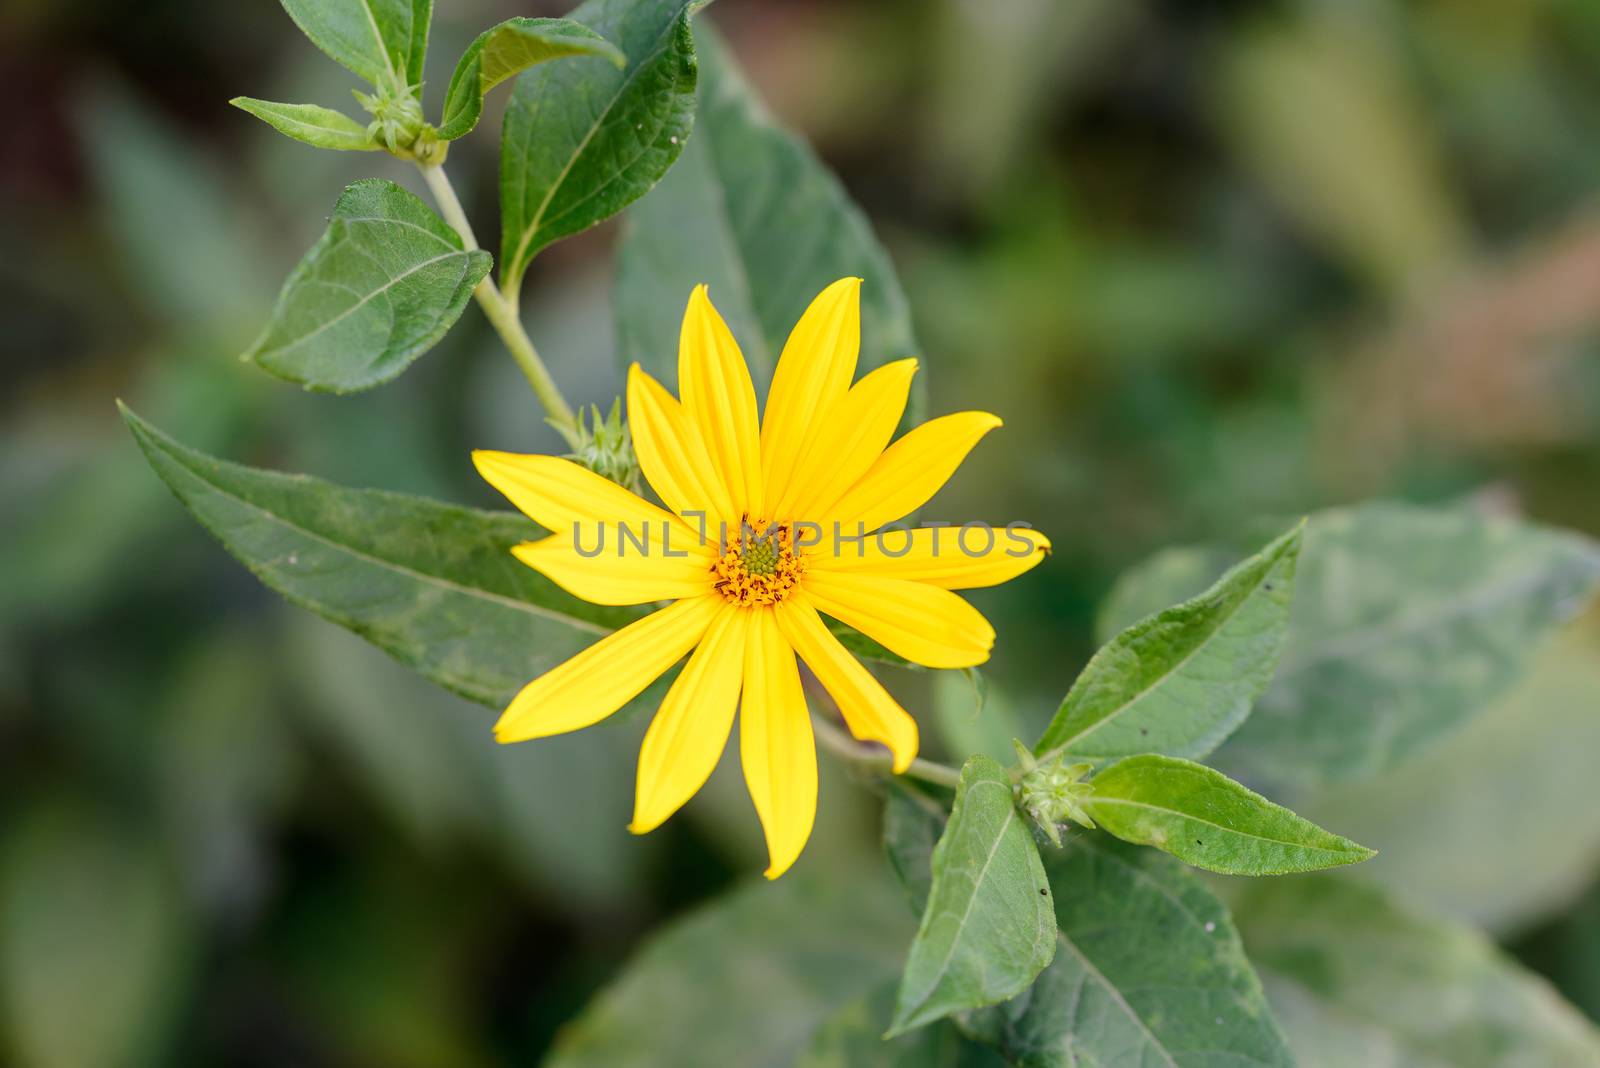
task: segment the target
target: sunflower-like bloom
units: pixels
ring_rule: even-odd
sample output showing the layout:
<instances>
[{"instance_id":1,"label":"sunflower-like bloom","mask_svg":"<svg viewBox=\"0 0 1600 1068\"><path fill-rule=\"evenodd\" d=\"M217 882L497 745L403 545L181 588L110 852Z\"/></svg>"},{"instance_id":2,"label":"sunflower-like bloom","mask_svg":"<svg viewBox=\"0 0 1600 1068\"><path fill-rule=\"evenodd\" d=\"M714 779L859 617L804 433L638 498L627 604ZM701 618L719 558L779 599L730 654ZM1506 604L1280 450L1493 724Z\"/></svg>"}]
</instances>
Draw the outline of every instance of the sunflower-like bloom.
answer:
<instances>
[{"instance_id":1,"label":"sunflower-like bloom","mask_svg":"<svg viewBox=\"0 0 1600 1068\"><path fill-rule=\"evenodd\" d=\"M564 458L479 451L473 457L482 476L552 536L514 547L515 556L582 600L607 605L670 604L612 633L524 687L494 728L503 743L587 728L612 714L687 655L645 735L639 760L632 832L645 833L660 825L702 787L718 761L738 713L741 765L768 843L771 879L794 863L811 833L817 798L816 747L796 655L833 699L854 737L887 746L897 772L907 769L919 748L917 723L828 629L824 615L856 629L910 662L937 668L971 667L988 659L995 632L979 612L951 590L999 584L1036 565L1049 547L1034 531L886 526L918 509L945 483L978 440L1002 421L986 412L963 412L931 420L890 443L907 403L916 360L890 362L853 383L859 348L859 279L846 278L822 291L795 326L777 363L761 422L750 372L731 333L701 285L689 299L680 337L678 399L636 364L629 371L626 403L639 465L665 510Z\"/></svg>"}]
</instances>

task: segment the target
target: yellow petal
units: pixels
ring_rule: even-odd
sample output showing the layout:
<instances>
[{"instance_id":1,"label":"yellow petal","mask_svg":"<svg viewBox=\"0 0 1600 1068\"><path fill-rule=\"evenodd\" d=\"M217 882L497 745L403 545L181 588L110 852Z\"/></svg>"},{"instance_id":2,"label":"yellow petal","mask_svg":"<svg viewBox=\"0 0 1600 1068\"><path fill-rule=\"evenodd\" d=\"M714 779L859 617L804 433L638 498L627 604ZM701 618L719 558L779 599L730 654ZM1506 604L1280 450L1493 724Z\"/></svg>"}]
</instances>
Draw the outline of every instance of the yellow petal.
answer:
<instances>
[{"instance_id":1,"label":"yellow petal","mask_svg":"<svg viewBox=\"0 0 1600 1068\"><path fill-rule=\"evenodd\" d=\"M724 320L711 304L704 284L692 291L682 325L679 364L679 394L688 417L698 429L712 463L727 490L732 508L758 517L762 512L762 477L755 393L746 363Z\"/></svg>"},{"instance_id":2,"label":"yellow petal","mask_svg":"<svg viewBox=\"0 0 1600 1068\"><path fill-rule=\"evenodd\" d=\"M496 740L507 743L569 732L598 723L636 696L699 642L714 617L726 602L718 595L679 601L607 636L529 683L516 695L495 726Z\"/></svg>"},{"instance_id":3,"label":"yellow petal","mask_svg":"<svg viewBox=\"0 0 1600 1068\"><path fill-rule=\"evenodd\" d=\"M825 519L839 522L848 535L860 530L870 531L913 512L927 502L952 475L969 452L987 432L1001 425L999 417L984 412L964 412L933 419L915 428L890 445L868 471L831 508Z\"/></svg>"},{"instance_id":4,"label":"yellow petal","mask_svg":"<svg viewBox=\"0 0 1600 1068\"><path fill-rule=\"evenodd\" d=\"M813 827L817 798L817 768L814 737L793 651L782 635L770 609L746 610L750 621L746 646L744 692L740 717L740 752L745 778L767 839L770 863L765 876L773 880L789 868L802 851Z\"/></svg>"},{"instance_id":5,"label":"yellow petal","mask_svg":"<svg viewBox=\"0 0 1600 1068\"><path fill-rule=\"evenodd\" d=\"M821 421L820 429L804 457L799 461L788 484L783 487L773 514L793 520L815 521L870 469L889 443L904 412L918 361L906 358L878 368L858 381ZM779 492L777 484L769 482L773 492Z\"/></svg>"},{"instance_id":6,"label":"yellow petal","mask_svg":"<svg viewBox=\"0 0 1600 1068\"><path fill-rule=\"evenodd\" d=\"M803 585L806 597L816 609L856 629L906 659L932 668L964 668L987 661L995 636L994 630L979 612L955 593L926 584L861 572L818 572L807 573Z\"/></svg>"},{"instance_id":7,"label":"yellow petal","mask_svg":"<svg viewBox=\"0 0 1600 1068\"><path fill-rule=\"evenodd\" d=\"M857 572L920 582L949 590L984 587L1004 583L1037 565L1049 553L1050 543L1043 534L1033 529L978 526L968 529L950 526L907 529L890 526L857 542L840 543L837 553L826 535L818 550L807 557L808 572Z\"/></svg>"},{"instance_id":8,"label":"yellow petal","mask_svg":"<svg viewBox=\"0 0 1600 1068\"><path fill-rule=\"evenodd\" d=\"M783 635L835 701L851 733L859 740L881 742L891 751L895 773L905 772L918 751L918 725L856 658L837 640L803 594L795 594L777 606L775 614Z\"/></svg>"},{"instance_id":9,"label":"yellow petal","mask_svg":"<svg viewBox=\"0 0 1600 1068\"><path fill-rule=\"evenodd\" d=\"M689 520L699 529L702 520L714 530L721 521L734 528L740 518L695 426L680 403L663 386L636 363L630 367L627 388L629 418L633 443L642 473L668 507L681 514L691 512L700 513Z\"/></svg>"},{"instance_id":10,"label":"yellow petal","mask_svg":"<svg viewBox=\"0 0 1600 1068\"><path fill-rule=\"evenodd\" d=\"M761 434L762 452L767 485L775 490L791 483L796 469L819 431L822 418L842 400L854 376L860 344L859 296L861 279L844 277L824 289L811 303L790 334L776 366L768 394Z\"/></svg>"},{"instance_id":11,"label":"yellow petal","mask_svg":"<svg viewBox=\"0 0 1600 1068\"><path fill-rule=\"evenodd\" d=\"M632 605L694 597L711 593L713 573L705 557L698 553L668 556L682 551L674 544L662 545L660 529L644 531L640 543L621 535L620 544L614 544L616 531L600 527L607 541L602 545L588 539L575 547L571 532L513 546L511 551L516 557L580 599L600 605Z\"/></svg>"},{"instance_id":12,"label":"yellow petal","mask_svg":"<svg viewBox=\"0 0 1600 1068\"><path fill-rule=\"evenodd\" d=\"M701 540L699 526L692 528L684 521L605 478L569 460L547 455L524 455L477 449L471 456L480 474L524 513L552 533L569 538L578 537L585 546L595 545L603 530L607 545L615 545L624 525L635 538L643 539L647 531L652 543L658 545L664 530L671 529L670 549L709 558L714 551Z\"/></svg>"},{"instance_id":13,"label":"yellow petal","mask_svg":"<svg viewBox=\"0 0 1600 1068\"><path fill-rule=\"evenodd\" d=\"M731 731L738 703L746 652L747 613L726 601L668 692L645 735L639 757L634 816L628 830L639 835L658 827L702 787L718 762Z\"/></svg>"}]
</instances>

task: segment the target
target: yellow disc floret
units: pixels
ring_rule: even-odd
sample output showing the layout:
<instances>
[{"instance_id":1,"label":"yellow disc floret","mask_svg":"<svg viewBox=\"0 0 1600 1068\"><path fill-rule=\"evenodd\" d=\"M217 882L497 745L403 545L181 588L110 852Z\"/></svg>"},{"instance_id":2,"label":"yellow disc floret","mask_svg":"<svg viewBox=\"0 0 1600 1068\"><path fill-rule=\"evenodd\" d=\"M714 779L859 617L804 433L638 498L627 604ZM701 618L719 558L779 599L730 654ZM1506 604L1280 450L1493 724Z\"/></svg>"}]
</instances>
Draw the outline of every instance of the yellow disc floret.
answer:
<instances>
[{"instance_id":1,"label":"yellow disc floret","mask_svg":"<svg viewBox=\"0 0 1600 1068\"><path fill-rule=\"evenodd\" d=\"M783 601L798 584L803 570L802 557L794 551L791 530L787 525L744 517L736 539L724 546L725 550L713 566L715 589L729 602L745 606L773 605Z\"/></svg>"}]
</instances>

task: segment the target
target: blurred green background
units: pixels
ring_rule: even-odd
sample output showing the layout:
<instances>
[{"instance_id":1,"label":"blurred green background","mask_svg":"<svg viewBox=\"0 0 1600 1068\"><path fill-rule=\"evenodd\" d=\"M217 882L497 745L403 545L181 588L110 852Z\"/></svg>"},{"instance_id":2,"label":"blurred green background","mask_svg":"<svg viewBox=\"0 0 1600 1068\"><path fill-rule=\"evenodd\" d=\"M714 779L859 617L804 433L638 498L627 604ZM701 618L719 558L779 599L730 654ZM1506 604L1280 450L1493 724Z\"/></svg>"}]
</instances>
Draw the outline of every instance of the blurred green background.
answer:
<instances>
[{"instance_id":1,"label":"blurred green background","mask_svg":"<svg viewBox=\"0 0 1600 1068\"><path fill-rule=\"evenodd\" d=\"M684 814L642 840L626 834L640 722L501 749L485 712L433 689L347 633L277 601L193 523L144 464L111 404L119 395L187 444L254 464L498 507L467 461L472 446L555 451L559 445L477 311L399 382L350 399L302 393L237 361L346 181L377 174L420 188L410 168L385 157L314 152L226 106L230 96L337 102L354 82L303 40L275 2L13 0L0 14L0 97L12 102L0 152L0 338L6 376L0 446L0 1056L23 1067L152 1064L466 1066L530 1062L657 924L760 869L763 845L735 766L725 766ZM725 0L708 12L776 114L809 137L872 218L898 265L916 313L933 413L980 406L1007 419L927 512L943 518L1029 519L1055 540L1054 557L1022 581L974 596L1001 632L991 672L1026 725L1041 724L1090 650L1095 606L1121 570L1163 546L1227 534L1256 514L1283 516L1377 495L1440 503L1467 497L1600 536L1600 7L1586 0L1259 3L1177 0ZM1592 1014L1600 1013L1599 841L1557 834L1511 873L1480 859L1468 884L1434 876L1473 852L1475 827L1522 840L1524 828L1473 818L1401 848L1387 879L1427 904L1484 922ZM621 381L609 338L612 223L542 254L524 296L528 329L574 400L609 404ZM1538 693L1506 703L1563 712L1516 757L1520 775L1593 805L1559 731L1594 726L1600 639L1590 625L1552 651ZM825 760L820 823L799 871L876 864L876 799ZM1489 792L1489 815L1518 805L1492 715L1452 753L1484 776L1377 805L1379 822ZM433 107L459 50L483 27L514 14L563 14L568 5L456 0L436 12L428 98ZM496 232L493 125L452 148L449 166L481 234ZM926 676L888 680L919 711L932 701ZM1324 802L1336 830L1361 815L1360 798Z\"/></svg>"}]
</instances>

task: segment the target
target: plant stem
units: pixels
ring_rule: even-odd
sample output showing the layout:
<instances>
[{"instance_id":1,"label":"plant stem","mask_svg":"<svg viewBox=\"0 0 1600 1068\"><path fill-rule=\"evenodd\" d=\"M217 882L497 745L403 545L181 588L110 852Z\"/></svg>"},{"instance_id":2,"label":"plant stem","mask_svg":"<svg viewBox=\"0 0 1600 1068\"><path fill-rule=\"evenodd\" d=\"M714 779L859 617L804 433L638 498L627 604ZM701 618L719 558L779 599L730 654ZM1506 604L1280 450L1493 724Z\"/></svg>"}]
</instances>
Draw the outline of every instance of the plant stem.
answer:
<instances>
[{"instance_id":1,"label":"plant stem","mask_svg":"<svg viewBox=\"0 0 1600 1068\"><path fill-rule=\"evenodd\" d=\"M892 756L886 751L866 748L826 719L813 712L812 719L815 735L822 746L841 758L882 773L892 773ZM956 768L915 757L903 775L954 789L960 781L960 773Z\"/></svg>"},{"instance_id":2,"label":"plant stem","mask_svg":"<svg viewBox=\"0 0 1600 1068\"><path fill-rule=\"evenodd\" d=\"M515 307L500 291L491 273L480 282L474 292L476 300L524 374L552 424L575 451L580 445L577 420L524 329ZM419 163L418 167L446 222L458 233L468 250L479 248L475 235L452 186L440 165Z\"/></svg>"}]
</instances>

